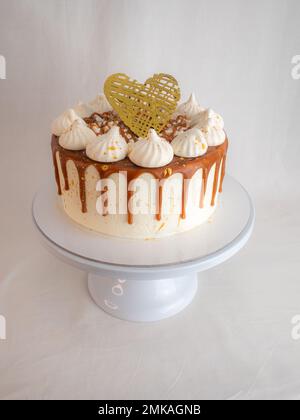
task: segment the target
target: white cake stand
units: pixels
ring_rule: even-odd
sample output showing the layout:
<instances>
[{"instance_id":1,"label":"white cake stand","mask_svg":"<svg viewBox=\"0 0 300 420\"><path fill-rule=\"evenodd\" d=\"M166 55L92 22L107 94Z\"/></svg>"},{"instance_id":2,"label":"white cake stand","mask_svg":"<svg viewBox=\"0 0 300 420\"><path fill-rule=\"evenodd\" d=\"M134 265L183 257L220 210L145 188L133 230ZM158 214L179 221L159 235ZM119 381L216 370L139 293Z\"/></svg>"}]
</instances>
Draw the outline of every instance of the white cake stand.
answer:
<instances>
[{"instance_id":1,"label":"white cake stand","mask_svg":"<svg viewBox=\"0 0 300 420\"><path fill-rule=\"evenodd\" d=\"M191 302L197 290L197 273L215 266L230 258L246 244L253 230L255 215L254 206L246 190L235 180L227 175L224 182L224 192L221 196L218 207L211 220L195 229L181 234L157 240L140 240L120 239L98 234L81 227L70 220L61 207L61 202L57 198L54 183L50 182L43 186L34 197L32 209L33 219L44 243L55 255L66 262L86 271L88 275L88 289L94 301L105 311L112 315L122 319L134 321L154 321L169 317L179 312Z\"/></svg>"}]
</instances>

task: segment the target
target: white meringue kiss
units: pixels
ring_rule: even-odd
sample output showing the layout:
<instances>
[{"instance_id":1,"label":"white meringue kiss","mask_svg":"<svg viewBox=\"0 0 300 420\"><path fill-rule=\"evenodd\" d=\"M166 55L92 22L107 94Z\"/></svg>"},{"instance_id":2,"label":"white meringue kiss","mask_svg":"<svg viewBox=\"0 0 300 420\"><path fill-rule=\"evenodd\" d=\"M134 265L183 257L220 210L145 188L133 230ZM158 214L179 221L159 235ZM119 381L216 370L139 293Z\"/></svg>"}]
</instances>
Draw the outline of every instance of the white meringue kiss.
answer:
<instances>
[{"instance_id":1,"label":"white meringue kiss","mask_svg":"<svg viewBox=\"0 0 300 420\"><path fill-rule=\"evenodd\" d=\"M191 121L191 126L200 129L204 136L207 142L208 146L217 146L221 144L225 141L226 135L223 129L224 127L224 123L223 119L219 114L215 113L212 109L208 108L194 116Z\"/></svg>"},{"instance_id":2,"label":"white meringue kiss","mask_svg":"<svg viewBox=\"0 0 300 420\"><path fill-rule=\"evenodd\" d=\"M111 106L107 100L104 94L99 94L101 95L97 95L95 99L89 102L88 105L93 111L100 114L105 112L112 111L112 107Z\"/></svg>"},{"instance_id":3,"label":"white meringue kiss","mask_svg":"<svg viewBox=\"0 0 300 420\"><path fill-rule=\"evenodd\" d=\"M226 137L226 136L225 132L221 129L214 127L210 127L207 131L203 131L203 129L201 129L206 139L208 146L217 146L221 144L225 141Z\"/></svg>"},{"instance_id":4,"label":"white meringue kiss","mask_svg":"<svg viewBox=\"0 0 300 420\"><path fill-rule=\"evenodd\" d=\"M199 128L206 128L209 126L214 127L212 126L216 126L219 128L223 129L224 127L224 122L222 117L210 108L206 108L208 109L203 110L194 116L191 120L191 124L192 126L196 126Z\"/></svg>"},{"instance_id":5,"label":"white meringue kiss","mask_svg":"<svg viewBox=\"0 0 300 420\"><path fill-rule=\"evenodd\" d=\"M207 150L208 146L205 138L203 134L200 129L196 128L193 128L181 133L175 137L171 143L175 155L181 157L192 158L201 156L205 154Z\"/></svg>"},{"instance_id":6,"label":"white meringue kiss","mask_svg":"<svg viewBox=\"0 0 300 420\"><path fill-rule=\"evenodd\" d=\"M94 111L93 111L92 107L88 104L82 102L78 102L78 103L74 108L75 112L82 118L86 118L92 115Z\"/></svg>"},{"instance_id":7,"label":"white meringue kiss","mask_svg":"<svg viewBox=\"0 0 300 420\"><path fill-rule=\"evenodd\" d=\"M199 105L197 101L194 93L192 93L187 101L179 105L176 110L174 116L183 115L187 116L188 119L190 119L197 114L202 111L203 111L203 108Z\"/></svg>"},{"instance_id":8,"label":"white meringue kiss","mask_svg":"<svg viewBox=\"0 0 300 420\"><path fill-rule=\"evenodd\" d=\"M226 138L226 135L223 129L224 127L224 121L222 117L211 109L209 108L202 112L201 112L192 119L191 124L194 127L199 128L202 132L207 142L208 146L218 146L224 142Z\"/></svg>"},{"instance_id":9,"label":"white meringue kiss","mask_svg":"<svg viewBox=\"0 0 300 420\"><path fill-rule=\"evenodd\" d=\"M90 128L88 128L86 124L83 120L79 119L74 121L69 130L67 131L59 137L59 143L64 149L71 150L84 150L87 144L91 141L98 137L96 135Z\"/></svg>"},{"instance_id":10,"label":"white meringue kiss","mask_svg":"<svg viewBox=\"0 0 300 420\"><path fill-rule=\"evenodd\" d=\"M62 114L53 121L51 126L51 130L54 135L59 136L63 134L69 130L72 125L74 121L82 119L75 113L74 109L68 109Z\"/></svg>"},{"instance_id":11,"label":"white meringue kiss","mask_svg":"<svg viewBox=\"0 0 300 420\"><path fill-rule=\"evenodd\" d=\"M123 159L127 156L128 150L128 145L126 141L120 133L119 127L114 126L106 133L102 135L96 136L96 138L87 145L86 149L86 153L89 158L96 161L101 162L114 162L119 161Z\"/></svg>"},{"instance_id":12,"label":"white meringue kiss","mask_svg":"<svg viewBox=\"0 0 300 420\"><path fill-rule=\"evenodd\" d=\"M166 165L172 161L174 154L173 149L169 142L158 135L154 129L150 129L148 135L147 139L140 138L132 147L128 157L132 162L138 166L142 167L149 168L161 167Z\"/></svg>"}]
</instances>

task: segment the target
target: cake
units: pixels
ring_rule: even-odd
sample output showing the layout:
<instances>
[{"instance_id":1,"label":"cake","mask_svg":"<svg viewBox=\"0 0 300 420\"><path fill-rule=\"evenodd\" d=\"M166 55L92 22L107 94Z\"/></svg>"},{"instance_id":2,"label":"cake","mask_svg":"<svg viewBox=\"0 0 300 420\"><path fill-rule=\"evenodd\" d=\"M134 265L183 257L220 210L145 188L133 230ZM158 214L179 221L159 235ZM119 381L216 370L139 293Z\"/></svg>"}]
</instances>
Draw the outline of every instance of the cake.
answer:
<instances>
[{"instance_id":1,"label":"cake","mask_svg":"<svg viewBox=\"0 0 300 420\"><path fill-rule=\"evenodd\" d=\"M104 92L88 103L79 103L63 113L52 122L52 153L58 193L62 200L64 212L74 221L95 232L124 238L153 239L175 234L192 229L207 221L216 208L224 177L228 142L222 117L211 109L199 105L193 93L185 103L177 104L180 94L178 84L172 76L160 74L141 85L122 74L115 74L113 80L109 77L104 86ZM155 86L152 80L159 81Z\"/></svg>"}]
</instances>

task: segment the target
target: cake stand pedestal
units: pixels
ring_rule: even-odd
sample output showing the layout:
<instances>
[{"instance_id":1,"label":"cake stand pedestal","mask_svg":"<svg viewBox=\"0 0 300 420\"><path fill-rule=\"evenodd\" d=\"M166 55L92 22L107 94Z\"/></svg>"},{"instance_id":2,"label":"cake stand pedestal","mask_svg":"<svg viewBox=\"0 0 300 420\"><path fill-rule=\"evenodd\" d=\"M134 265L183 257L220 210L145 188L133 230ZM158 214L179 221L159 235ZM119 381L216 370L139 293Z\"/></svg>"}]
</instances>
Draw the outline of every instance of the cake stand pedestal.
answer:
<instances>
[{"instance_id":1,"label":"cake stand pedestal","mask_svg":"<svg viewBox=\"0 0 300 420\"><path fill-rule=\"evenodd\" d=\"M135 240L116 238L95 233L81 227L68 218L62 209L52 182L46 184L38 191L33 200L32 211L34 223L45 246L60 259L87 272L89 292L97 305L113 316L130 321L154 321L169 317L179 312L191 302L196 293L198 284L197 273L201 272L222 263L236 253L246 244L253 230L255 215L254 207L250 197L244 188L235 180L227 175L224 181L224 193L220 197L220 201L211 221L204 224L190 231L157 240Z\"/></svg>"}]
</instances>

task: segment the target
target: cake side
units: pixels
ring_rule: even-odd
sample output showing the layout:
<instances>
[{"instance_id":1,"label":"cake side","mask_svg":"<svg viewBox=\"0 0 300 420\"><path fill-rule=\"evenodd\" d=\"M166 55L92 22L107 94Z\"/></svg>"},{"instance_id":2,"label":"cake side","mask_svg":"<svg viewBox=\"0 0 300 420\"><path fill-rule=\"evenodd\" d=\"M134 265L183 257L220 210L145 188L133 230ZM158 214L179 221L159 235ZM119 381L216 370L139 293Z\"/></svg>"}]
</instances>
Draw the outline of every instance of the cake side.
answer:
<instances>
[{"instance_id":1,"label":"cake side","mask_svg":"<svg viewBox=\"0 0 300 420\"><path fill-rule=\"evenodd\" d=\"M225 173L225 166L228 141L226 140L222 145L210 148L205 156L193 159L185 159L175 158L167 167L157 168L139 168L126 159L117 163L106 164L95 162L88 158L84 151L69 151L60 147L57 136L52 136L52 142L53 160L55 169L58 192L62 196L64 208L67 214L78 223L90 229L107 234L124 237L137 237L141 238L160 237L187 230L199 225L208 219L216 208L218 194L222 189L222 184ZM138 198L142 202L130 211L130 199L134 199L134 193L141 178L148 184L144 194L140 193ZM101 180L113 179L116 190L116 196L110 195L108 190L104 198L105 191L97 191L97 182ZM105 214L101 216L97 210L97 202L100 198L108 208L110 201L122 204L116 208L115 214ZM160 190L150 201L151 188L151 180L155 180L160 184L154 186Z\"/></svg>"}]
</instances>

